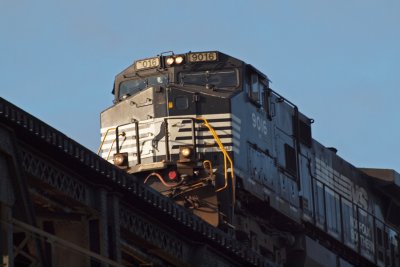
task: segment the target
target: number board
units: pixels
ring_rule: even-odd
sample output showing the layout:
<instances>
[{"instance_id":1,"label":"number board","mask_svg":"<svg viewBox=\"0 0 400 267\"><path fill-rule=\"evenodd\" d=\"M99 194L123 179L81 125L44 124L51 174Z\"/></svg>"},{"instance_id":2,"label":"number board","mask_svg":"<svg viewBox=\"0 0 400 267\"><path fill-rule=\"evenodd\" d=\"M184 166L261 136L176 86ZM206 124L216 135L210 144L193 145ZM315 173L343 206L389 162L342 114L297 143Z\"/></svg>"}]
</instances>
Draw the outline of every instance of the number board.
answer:
<instances>
[{"instance_id":1,"label":"number board","mask_svg":"<svg viewBox=\"0 0 400 267\"><path fill-rule=\"evenodd\" d=\"M218 60L218 56L217 52L199 52L197 53L189 53L188 56L188 61L191 62L203 62L212 61L216 61Z\"/></svg>"},{"instance_id":2,"label":"number board","mask_svg":"<svg viewBox=\"0 0 400 267\"><path fill-rule=\"evenodd\" d=\"M160 58L158 57L152 57L154 58L150 58L136 61L135 64L135 69L138 70L153 68L156 68L160 66Z\"/></svg>"}]
</instances>

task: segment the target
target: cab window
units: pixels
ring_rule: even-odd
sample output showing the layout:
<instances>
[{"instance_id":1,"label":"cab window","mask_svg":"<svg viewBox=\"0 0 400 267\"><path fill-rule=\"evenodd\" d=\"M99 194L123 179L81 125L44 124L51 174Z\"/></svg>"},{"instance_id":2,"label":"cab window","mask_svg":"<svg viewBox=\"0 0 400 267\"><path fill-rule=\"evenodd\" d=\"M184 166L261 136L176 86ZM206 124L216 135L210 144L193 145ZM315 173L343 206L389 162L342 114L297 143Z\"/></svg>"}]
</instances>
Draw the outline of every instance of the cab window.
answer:
<instances>
[{"instance_id":1,"label":"cab window","mask_svg":"<svg viewBox=\"0 0 400 267\"><path fill-rule=\"evenodd\" d=\"M254 102L259 103L261 98L260 97L261 90L259 80L259 78L257 74L253 73L251 76L250 94L250 97Z\"/></svg>"},{"instance_id":2,"label":"cab window","mask_svg":"<svg viewBox=\"0 0 400 267\"><path fill-rule=\"evenodd\" d=\"M119 100L121 100L125 99L125 98L135 94L144 89L148 87L155 86L165 86L168 82L168 76L166 75L157 75L139 79L135 79L123 81L120 85L119 90Z\"/></svg>"},{"instance_id":3,"label":"cab window","mask_svg":"<svg viewBox=\"0 0 400 267\"><path fill-rule=\"evenodd\" d=\"M267 87L264 91L262 96L263 100L263 106L265 111L266 111L267 117L269 120L273 120L272 119L274 108L274 104L271 104L271 89L270 89Z\"/></svg>"},{"instance_id":4,"label":"cab window","mask_svg":"<svg viewBox=\"0 0 400 267\"><path fill-rule=\"evenodd\" d=\"M233 90L238 87L238 75L236 69L228 69L226 70L219 70L215 71L211 70L191 72L180 73L179 76L180 84L185 85L193 85L204 86L211 89L218 89Z\"/></svg>"},{"instance_id":5,"label":"cab window","mask_svg":"<svg viewBox=\"0 0 400 267\"><path fill-rule=\"evenodd\" d=\"M247 77L249 77L247 82L248 90L248 94L250 99L254 104L262 106L265 100L266 92L268 88L268 80L265 78L256 73L252 73Z\"/></svg>"}]
</instances>

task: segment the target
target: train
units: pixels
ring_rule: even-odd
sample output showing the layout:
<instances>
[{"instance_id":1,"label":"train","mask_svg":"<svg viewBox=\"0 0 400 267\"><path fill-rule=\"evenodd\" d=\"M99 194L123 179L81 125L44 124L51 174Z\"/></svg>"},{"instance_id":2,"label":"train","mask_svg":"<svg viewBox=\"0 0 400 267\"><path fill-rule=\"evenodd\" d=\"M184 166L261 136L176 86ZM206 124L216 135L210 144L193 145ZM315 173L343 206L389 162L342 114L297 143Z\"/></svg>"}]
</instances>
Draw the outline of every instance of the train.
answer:
<instances>
[{"instance_id":1,"label":"train","mask_svg":"<svg viewBox=\"0 0 400 267\"><path fill-rule=\"evenodd\" d=\"M113 105L101 112L101 146L98 152L102 157L127 172L140 178L146 184L185 207L213 226L221 229L280 266L400 266L399 240L400 220L400 175L394 169L358 168L340 157L334 147L325 147L312 137L312 120L301 112L297 106L271 88L269 78L255 67L241 60L218 51L191 52L178 54L168 51L153 57L137 60L116 76L112 92L114 96Z\"/></svg>"}]
</instances>

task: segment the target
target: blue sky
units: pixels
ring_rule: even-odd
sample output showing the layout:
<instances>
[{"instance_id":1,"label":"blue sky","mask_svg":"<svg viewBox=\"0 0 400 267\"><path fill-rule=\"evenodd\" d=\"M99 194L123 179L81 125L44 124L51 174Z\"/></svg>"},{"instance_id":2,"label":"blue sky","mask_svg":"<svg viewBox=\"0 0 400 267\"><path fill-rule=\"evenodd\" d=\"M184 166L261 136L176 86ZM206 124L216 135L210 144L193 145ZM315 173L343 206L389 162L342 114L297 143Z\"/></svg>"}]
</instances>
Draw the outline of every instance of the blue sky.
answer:
<instances>
[{"instance_id":1,"label":"blue sky","mask_svg":"<svg viewBox=\"0 0 400 267\"><path fill-rule=\"evenodd\" d=\"M56 1L0 0L0 95L91 149L95 151L100 143L99 126L99 113L113 103L111 93L114 76L137 59L156 55L164 51L172 50L178 53L190 51L219 50L250 63L269 76L272 81L272 88L296 104L303 113L314 119L313 137L325 145L337 147L339 155L359 167L374 167L400 169L400 114L398 104L400 97L400 0L373 0L233 1L180 1L176 0L168 1Z\"/></svg>"}]
</instances>

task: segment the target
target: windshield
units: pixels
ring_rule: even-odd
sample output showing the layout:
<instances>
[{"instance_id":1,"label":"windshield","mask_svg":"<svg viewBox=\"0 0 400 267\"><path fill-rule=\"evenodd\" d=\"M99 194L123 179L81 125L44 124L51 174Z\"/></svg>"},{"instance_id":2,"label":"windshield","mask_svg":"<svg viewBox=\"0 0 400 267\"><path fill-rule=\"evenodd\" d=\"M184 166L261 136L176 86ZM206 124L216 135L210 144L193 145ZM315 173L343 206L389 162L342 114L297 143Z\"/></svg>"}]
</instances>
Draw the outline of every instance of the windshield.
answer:
<instances>
[{"instance_id":1,"label":"windshield","mask_svg":"<svg viewBox=\"0 0 400 267\"><path fill-rule=\"evenodd\" d=\"M131 80L128 80L121 83L119 89L119 99L121 100L129 96L133 95L142 90L148 87L159 85L157 86L165 86L168 82L168 76L166 75L159 75L157 76L152 76L144 78Z\"/></svg>"},{"instance_id":2,"label":"windshield","mask_svg":"<svg viewBox=\"0 0 400 267\"><path fill-rule=\"evenodd\" d=\"M236 71L232 69L232 70L205 71L194 72L180 73L180 83L183 85L187 84L192 85L206 86L211 89L215 88L218 89L235 89L238 85L238 76Z\"/></svg>"}]
</instances>

